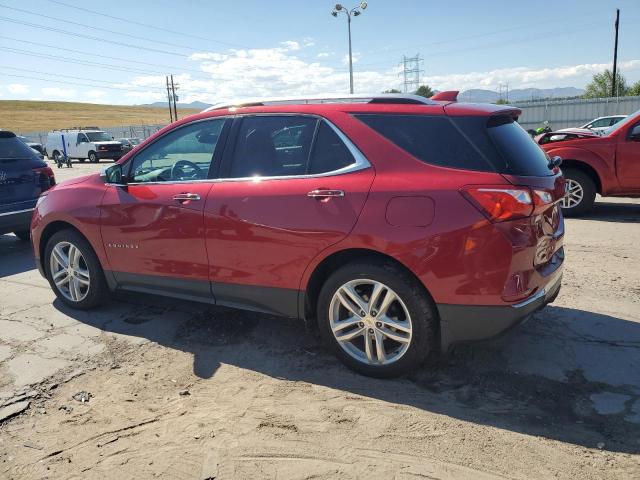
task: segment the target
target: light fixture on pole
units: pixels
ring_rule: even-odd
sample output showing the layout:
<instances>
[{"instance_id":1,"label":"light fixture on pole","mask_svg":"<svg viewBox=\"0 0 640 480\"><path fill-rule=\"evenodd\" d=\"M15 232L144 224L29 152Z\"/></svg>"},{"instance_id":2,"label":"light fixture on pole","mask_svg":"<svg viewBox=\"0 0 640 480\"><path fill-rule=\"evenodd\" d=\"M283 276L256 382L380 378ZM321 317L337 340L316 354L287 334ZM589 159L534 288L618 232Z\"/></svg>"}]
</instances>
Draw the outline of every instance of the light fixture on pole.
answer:
<instances>
[{"instance_id":1,"label":"light fixture on pole","mask_svg":"<svg viewBox=\"0 0 640 480\"><path fill-rule=\"evenodd\" d=\"M356 17L360 15L367 7L367 2L363 1L355 7L349 10L340 4L336 4L333 11L331 12L332 16L337 17L339 13L343 13L347 16L348 28L349 52L349 63L350 85L350 93L354 94L353 79L352 47L351 36L351 21L352 17Z\"/></svg>"}]
</instances>

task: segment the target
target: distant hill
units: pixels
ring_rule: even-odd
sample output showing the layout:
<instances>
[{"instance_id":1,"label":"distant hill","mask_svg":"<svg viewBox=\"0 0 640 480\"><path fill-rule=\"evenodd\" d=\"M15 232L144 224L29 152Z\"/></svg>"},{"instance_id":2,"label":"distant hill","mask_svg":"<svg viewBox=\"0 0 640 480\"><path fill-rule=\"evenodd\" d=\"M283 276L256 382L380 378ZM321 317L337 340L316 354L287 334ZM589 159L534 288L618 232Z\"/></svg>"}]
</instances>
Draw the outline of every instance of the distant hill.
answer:
<instances>
[{"instance_id":1,"label":"distant hill","mask_svg":"<svg viewBox=\"0 0 640 480\"><path fill-rule=\"evenodd\" d=\"M584 94L585 90L573 87L557 87L559 88L541 89L535 88L517 89L509 90L508 99L512 102L522 101L534 99L575 97ZM496 102L500 97L499 92L491 90L477 89L470 89L460 93L458 97L459 101L469 102L486 103ZM503 92L503 97L505 96L506 92Z\"/></svg>"},{"instance_id":2,"label":"distant hill","mask_svg":"<svg viewBox=\"0 0 640 480\"><path fill-rule=\"evenodd\" d=\"M108 105L71 102L4 100L0 102L0 129L7 129L18 133L25 132L44 131L75 126L94 125L102 128L126 125L157 124L168 124L170 120L167 110L145 106ZM178 108L179 118L199 112L201 108L194 109Z\"/></svg>"},{"instance_id":3,"label":"distant hill","mask_svg":"<svg viewBox=\"0 0 640 480\"><path fill-rule=\"evenodd\" d=\"M203 102L197 101L187 103L178 103L177 106L178 110L183 109L187 109L204 110L212 105ZM155 103L141 105L139 106L146 107L163 108L168 109L167 102L153 102Z\"/></svg>"}]
</instances>

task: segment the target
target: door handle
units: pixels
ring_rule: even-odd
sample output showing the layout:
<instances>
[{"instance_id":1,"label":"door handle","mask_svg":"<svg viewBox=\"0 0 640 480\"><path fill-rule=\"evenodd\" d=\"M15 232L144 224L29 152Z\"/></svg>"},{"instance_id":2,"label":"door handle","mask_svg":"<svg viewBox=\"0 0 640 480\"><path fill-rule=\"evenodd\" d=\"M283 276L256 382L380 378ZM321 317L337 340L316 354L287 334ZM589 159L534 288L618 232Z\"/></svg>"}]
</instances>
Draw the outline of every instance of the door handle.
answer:
<instances>
[{"instance_id":1,"label":"door handle","mask_svg":"<svg viewBox=\"0 0 640 480\"><path fill-rule=\"evenodd\" d=\"M173 195L173 200L181 202L190 201L197 201L201 198L199 194L191 193L182 193L174 196Z\"/></svg>"},{"instance_id":2,"label":"door handle","mask_svg":"<svg viewBox=\"0 0 640 480\"><path fill-rule=\"evenodd\" d=\"M344 197L345 193L341 190L317 189L307 192L307 197L315 198L324 199L332 197Z\"/></svg>"}]
</instances>

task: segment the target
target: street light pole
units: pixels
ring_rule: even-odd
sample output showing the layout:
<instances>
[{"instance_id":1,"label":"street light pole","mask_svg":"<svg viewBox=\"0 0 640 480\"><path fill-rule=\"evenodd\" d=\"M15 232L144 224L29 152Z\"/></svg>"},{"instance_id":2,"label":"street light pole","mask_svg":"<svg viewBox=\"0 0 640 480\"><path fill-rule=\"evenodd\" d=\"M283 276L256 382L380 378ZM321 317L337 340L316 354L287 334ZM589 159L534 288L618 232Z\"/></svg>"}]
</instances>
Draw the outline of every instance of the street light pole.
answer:
<instances>
[{"instance_id":1,"label":"street light pole","mask_svg":"<svg viewBox=\"0 0 640 480\"><path fill-rule=\"evenodd\" d=\"M359 16L367 7L367 2L361 1L359 5L349 10L340 4L336 4L333 11L331 13L334 17L338 17L338 13L343 13L347 16L348 30L349 54L349 64L350 86L350 93L353 94L354 93L353 70L352 49L351 28L351 23L352 17Z\"/></svg>"}]
</instances>

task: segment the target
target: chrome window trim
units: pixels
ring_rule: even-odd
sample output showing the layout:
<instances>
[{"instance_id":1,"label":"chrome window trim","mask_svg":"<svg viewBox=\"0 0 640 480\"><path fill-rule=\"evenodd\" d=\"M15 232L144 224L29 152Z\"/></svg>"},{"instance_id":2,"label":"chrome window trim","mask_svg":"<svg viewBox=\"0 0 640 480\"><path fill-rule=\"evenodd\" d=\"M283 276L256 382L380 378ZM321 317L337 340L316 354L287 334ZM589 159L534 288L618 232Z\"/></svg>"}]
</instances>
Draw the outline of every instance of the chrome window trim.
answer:
<instances>
[{"instance_id":1,"label":"chrome window trim","mask_svg":"<svg viewBox=\"0 0 640 480\"><path fill-rule=\"evenodd\" d=\"M260 182L270 180L284 180L321 178L346 174L369 168L372 166L364 155L352 141L335 125L330 121L322 116L311 114L298 114L294 112L286 113L278 112L280 113L261 113L241 115L235 115L232 117L277 116L296 116L313 117L325 122L330 126L347 148L354 158L354 163L343 168L318 174L311 174L284 176L284 175L279 176L223 178L173 181L153 182L134 182L128 183L125 185L159 185L180 184L203 183L244 182L250 181L255 182ZM106 184L114 186L123 186L119 184ZM191 123L196 123L204 120L199 120ZM231 118L229 115L224 118ZM212 117L214 118L223 118L222 117Z\"/></svg>"},{"instance_id":2,"label":"chrome window trim","mask_svg":"<svg viewBox=\"0 0 640 480\"><path fill-rule=\"evenodd\" d=\"M29 209L25 209L14 211L0 213L0 217L2 217L17 214L30 212L34 211L34 208L27 208Z\"/></svg>"}]
</instances>

